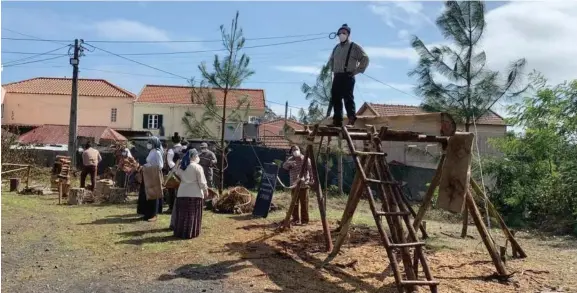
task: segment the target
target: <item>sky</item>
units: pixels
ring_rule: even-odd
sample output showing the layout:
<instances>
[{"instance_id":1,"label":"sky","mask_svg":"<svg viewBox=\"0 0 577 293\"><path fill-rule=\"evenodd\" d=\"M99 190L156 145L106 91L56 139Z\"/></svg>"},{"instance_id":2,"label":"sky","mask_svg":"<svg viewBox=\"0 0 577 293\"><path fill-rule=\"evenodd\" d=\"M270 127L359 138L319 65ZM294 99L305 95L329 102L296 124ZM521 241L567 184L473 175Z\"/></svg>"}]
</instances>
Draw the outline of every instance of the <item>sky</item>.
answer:
<instances>
[{"instance_id":1,"label":"sky","mask_svg":"<svg viewBox=\"0 0 577 293\"><path fill-rule=\"evenodd\" d=\"M197 51L222 49L219 26L224 24L227 29L236 12L240 12L239 21L247 41L245 46L265 46L243 50L251 59L250 67L256 73L243 83L242 87L264 89L267 103L276 113L284 115L284 103L288 101L292 114L296 114L299 107L306 107L308 103L300 89L303 82L311 84L337 42L327 36L346 22L351 28L351 40L361 45L369 55L370 64L365 74L357 77L355 96L358 108L364 102L412 105L418 105L422 100L412 92L416 81L406 74L416 65L417 55L408 42L413 34L429 45L446 43L434 23L444 7L441 2L166 2L11 2L1 1L1 37L6 38L35 38L57 40L52 42L1 40L1 62L8 65L2 68L1 78L2 84L36 77L71 77L72 69L66 56L45 55L10 64L9 61L30 57L30 53L66 54L68 49L63 47L78 38L92 45L80 61L80 77L105 79L136 94L147 84L187 85L186 78L200 78L198 66L204 60L210 69L214 55L222 52L193 52ZM481 48L487 53L488 68L504 72L509 63L520 58L527 58L527 74L534 69L540 71L554 84L577 77L577 0L538 2L487 2L486 29ZM198 42L129 44L114 42L127 40L158 41L194 40ZM155 70L104 52L100 48L116 54L155 53L147 55L124 55L131 59L162 70ZM495 110L505 116L502 102ZM156 54L156 53L190 52L179 54Z\"/></svg>"}]
</instances>

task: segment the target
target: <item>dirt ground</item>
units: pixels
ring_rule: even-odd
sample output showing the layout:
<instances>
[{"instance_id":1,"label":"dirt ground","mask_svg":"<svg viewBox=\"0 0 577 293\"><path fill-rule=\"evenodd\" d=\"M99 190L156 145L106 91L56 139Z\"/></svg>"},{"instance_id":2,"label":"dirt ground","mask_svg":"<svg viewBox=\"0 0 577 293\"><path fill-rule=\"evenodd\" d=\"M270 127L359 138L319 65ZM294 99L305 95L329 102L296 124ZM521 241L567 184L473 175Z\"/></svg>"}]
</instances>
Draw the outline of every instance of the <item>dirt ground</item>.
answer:
<instances>
[{"instance_id":1,"label":"dirt ground","mask_svg":"<svg viewBox=\"0 0 577 293\"><path fill-rule=\"evenodd\" d=\"M312 208L313 221L307 226L294 226L291 231L280 234L275 233L275 225L284 215L284 211L272 213L267 219L254 219L249 216L223 215L205 211L201 236L192 240L181 240L174 238L168 229L169 215L161 215L159 221L152 223L138 221L133 203L122 205L92 205L74 206L58 205L55 196L23 196L2 192L2 292L324 292L396 292L392 275L385 273L388 261L366 206L362 206L354 219L354 227L339 256L323 270L314 269L326 256L317 209ZM471 237L464 239L457 238L460 228L460 224L436 221L433 212L427 222L427 230L431 239L427 240L426 252L433 274L441 283L439 292L577 292L577 241L569 238L541 236L524 232L517 232L518 239L530 257L522 260L509 259L507 263L508 269L513 275L509 282L501 283L489 277L495 270L474 226L469 229ZM328 215L333 229L342 212L343 199L329 199ZM498 230L491 230L498 244L505 243ZM283 202L287 196L275 196L275 201Z\"/></svg>"}]
</instances>

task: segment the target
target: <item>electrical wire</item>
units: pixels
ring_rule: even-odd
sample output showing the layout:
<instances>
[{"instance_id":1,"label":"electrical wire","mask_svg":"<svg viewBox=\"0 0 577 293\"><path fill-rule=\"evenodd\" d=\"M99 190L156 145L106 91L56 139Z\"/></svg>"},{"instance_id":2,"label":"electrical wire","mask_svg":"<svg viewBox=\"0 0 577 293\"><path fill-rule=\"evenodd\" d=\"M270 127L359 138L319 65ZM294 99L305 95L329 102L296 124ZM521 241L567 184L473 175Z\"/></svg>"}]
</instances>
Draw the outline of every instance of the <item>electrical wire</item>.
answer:
<instances>
[{"instance_id":1,"label":"electrical wire","mask_svg":"<svg viewBox=\"0 0 577 293\"><path fill-rule=\"evenodd\" d=\"M104 43L133 44L143 44L166 43L219 43L223 40L218 40L168 40L164 41L156 40L95 40L86 40L86 42L97 43ZM315 33L313 34L290 35L282 36L261 37L251 38L245 38L246 41L266 40L273 39L279 39L317 36L330 34L328 33ZM31 41L54 42L68 42L65 40L57 40L34 38L19 38L3 37L1 38L6 40L23 41ZM23 35L25 34L17 33Z\"/></svg>"},{"instance_id":2,"label":"electrical wire","mask_svg":"<svg viewBox=\"0 0 577 293\"><path fill-rule=\"evenodd\" d=\"M87 44L99 50L109 54L126 60L140 65L146 67L165 73L174 76L179 77L186 80L190 80L190 79L180 75L172 73L156 67L152 66L146 64L129 58L121 55L101 48L90 44Z\"/></svg>"},{"instance_id":3,"label":"electrical wire","mask_svg":"<svg viewBox=\"0 0 577 293\"><path fill-rule=\"evenodd\" d=\"M43 53L35 54L35 55L19 59L8 61L7 62L2 64L4 66L9 64L27 60L32 59L36 58L34 57L44 56L56 51L69 47L68 45L66 46L65 46L55 49ZM65 55L66 54L62 54L61 56Z\"/></svg>"},{"instance_id":4,"label":"electrical wire","mask_svg":"<svg viewBox=\"0 0 577 293\"><path fill-rule=\"evenodd\" d=\"M66 57L69 55L64 55L66 56L55 56L48 58L36 60L25 62L14 64L2 65L3 68L5 68L17 66L21 65L34 63L41 62L49 60L57 59L58 58Z\"/></svg>"},{"instance_id":5,"label":"electrical wire","mask_svg":"<svg viewBox=\"0 0 577 293\"><path fill-rule=\"evenodd\" d=\"M20 35L28 37L33 39L37 41L43 41L50 42L62 45L66 45L70 42L69 41L63 40L49 40L40 38L35 36L22 33L5 27L0 28L3 30L4 30Z\"/></svg>"},{"instance_id":6,"label":"electrical wire","mask_svg":"<svg viewBox=\"0 0 577 293\"><path fill-rule=\"evenodd\" d=\"M210 52L217 52L226 51L229 49L223 48L219 49L212 49L204 50L186 51L164 52L157 52L135 53L118 53L119 55L126 56L140 56L163 55L169 55L188 54L192 54ZM327 37L318 37L316 38L311 38L307 39L290 41L275 43L258 45L250 46L243 47L242 49L250 49L267 47L284 45L298 43L307 42L317 40L325 39Z\"/></svg>"}]
</instances>

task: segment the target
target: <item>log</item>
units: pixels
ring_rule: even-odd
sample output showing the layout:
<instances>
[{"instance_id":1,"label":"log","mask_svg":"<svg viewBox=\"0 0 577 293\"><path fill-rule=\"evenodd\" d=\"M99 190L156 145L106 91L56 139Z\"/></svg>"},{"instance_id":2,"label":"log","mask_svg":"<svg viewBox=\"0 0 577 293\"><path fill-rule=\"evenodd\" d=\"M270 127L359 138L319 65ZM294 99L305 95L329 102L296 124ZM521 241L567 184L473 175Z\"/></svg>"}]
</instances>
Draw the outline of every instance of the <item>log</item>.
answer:
<instances>
[{"instance_id":1,"label":"log","mask_svg":"<svg viewBox=\"0 0 577 293\"><path fill-rule=\"evenodd\" d=\"M108 187L109 189L109 193L107 202L112 203L126 203L128 200L127 194L125 188L113 187Z\"/></svg>"},{"instance_id":2,"label":"log","mask_svg":"<svg viewBox=\"0 0 577 293\"><path fill-rule=\"evenodd\" d=\"M90 190L82 188L72 188L71 187L70 192L68 199L68 204L71 205L79 205L87 203L92 201L92 193Z\"/></svg>"},{"instance_id":3,"label":"log","mask_svg":"<svg viewBox=\"0 0 577 293\"><path fill-rule=\"evenodd\" d=\"M18 191L19 183L20 185L20 178L10 178L10 187L9 191L11 192Z\"/></svg>"},{"instance_id":4,"label":"log","mask_svg":"<svg viewBox=\"0 0 577 293\"><path fill-rule=\"evenodd\" d=\"M441 179L439 186L439 193L437 202L437 206L448 211L459 213L463 212L465 205L465 197L468 191L471 168L472 150L474 134L470 133L457 133L450 138L447 148L445 162L443 165Z\"/></svg>"}]
</instances>

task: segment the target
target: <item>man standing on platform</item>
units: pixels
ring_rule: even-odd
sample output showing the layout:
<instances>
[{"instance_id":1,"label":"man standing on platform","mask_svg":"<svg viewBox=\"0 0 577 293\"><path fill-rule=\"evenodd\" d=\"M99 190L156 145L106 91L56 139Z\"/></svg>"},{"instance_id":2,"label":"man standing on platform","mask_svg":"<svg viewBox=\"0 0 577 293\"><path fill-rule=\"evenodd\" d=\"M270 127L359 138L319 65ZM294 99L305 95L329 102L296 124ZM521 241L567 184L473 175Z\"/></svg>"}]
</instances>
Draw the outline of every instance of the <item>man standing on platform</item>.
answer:
<instances>
[{"instance_id":1,"label":"man standing on platform","mask_svg":"<svg viewBox=\"0 0 577 293\"><path fill-rule=\"evenodd\" d=\"M304 225L308 224L309 220L308 205L308 193L309 185L313 184L312 168L310 159L308 159L304 175L299 189L295 188L292 189L293 197L297 195L297 199L292 215L292 222L296 224L300 221ZM300 172L304 163L304 155L302 155L298 146L295 145L290 148L291 155L283 165L283 168L289 171L290 179L290 185L292 186L298 183ZM299 204L300 206L300 219L299 216Z\"/></svg>"},{"instance_id":2,"label":"man standing on platform","mask_svg":"<svg viewBox=\"0 0 577 293\"><path fill-rule=\"evenodd\" d=\"M85 188L86 175L90 175L91 185L91 189L89 190L94 190L97 173L97 168L98 164L103 160L98 150L91 147L91 142L86 142L84 150L82 154L83 163L84 167L81 173L80 181L81 179L80 186L81 188Z\"/></svg>"},{"instance_id":3,"label":"man standing on platform","mask_svg":"<svg viewBox=\"0 0 577 293\"><path fill-rule=\"evenodd\" d=\"M333 125L338 127L342 126L343 118L343 100L349 121L348 124L353 126L356 119L356 109L354 99L354 94L355 76L359 73L364 73L368 66L369 62L369 58L360 45L350 41L350 36L351 30L347 24L343 24L337 32L339 42L334 49L328 62L329 67L333 73L333 79L331 91L331 101L334 110Z\"/></svg>"},{"instance_id":4,"label":"man standing on platform","mask_svg":"<svg viewBox=\"0 0 577 293\"><path fill-rule=\"evenodd\" d=\"M204 172L208 187L210 188L214 188L213 175L213 168L217 163L216 157L214 153L208 149L208 144L204 141L200 146L201 151L199 155L200 160L199 164L203 167Z\"/></svg>"}]
</instances>

